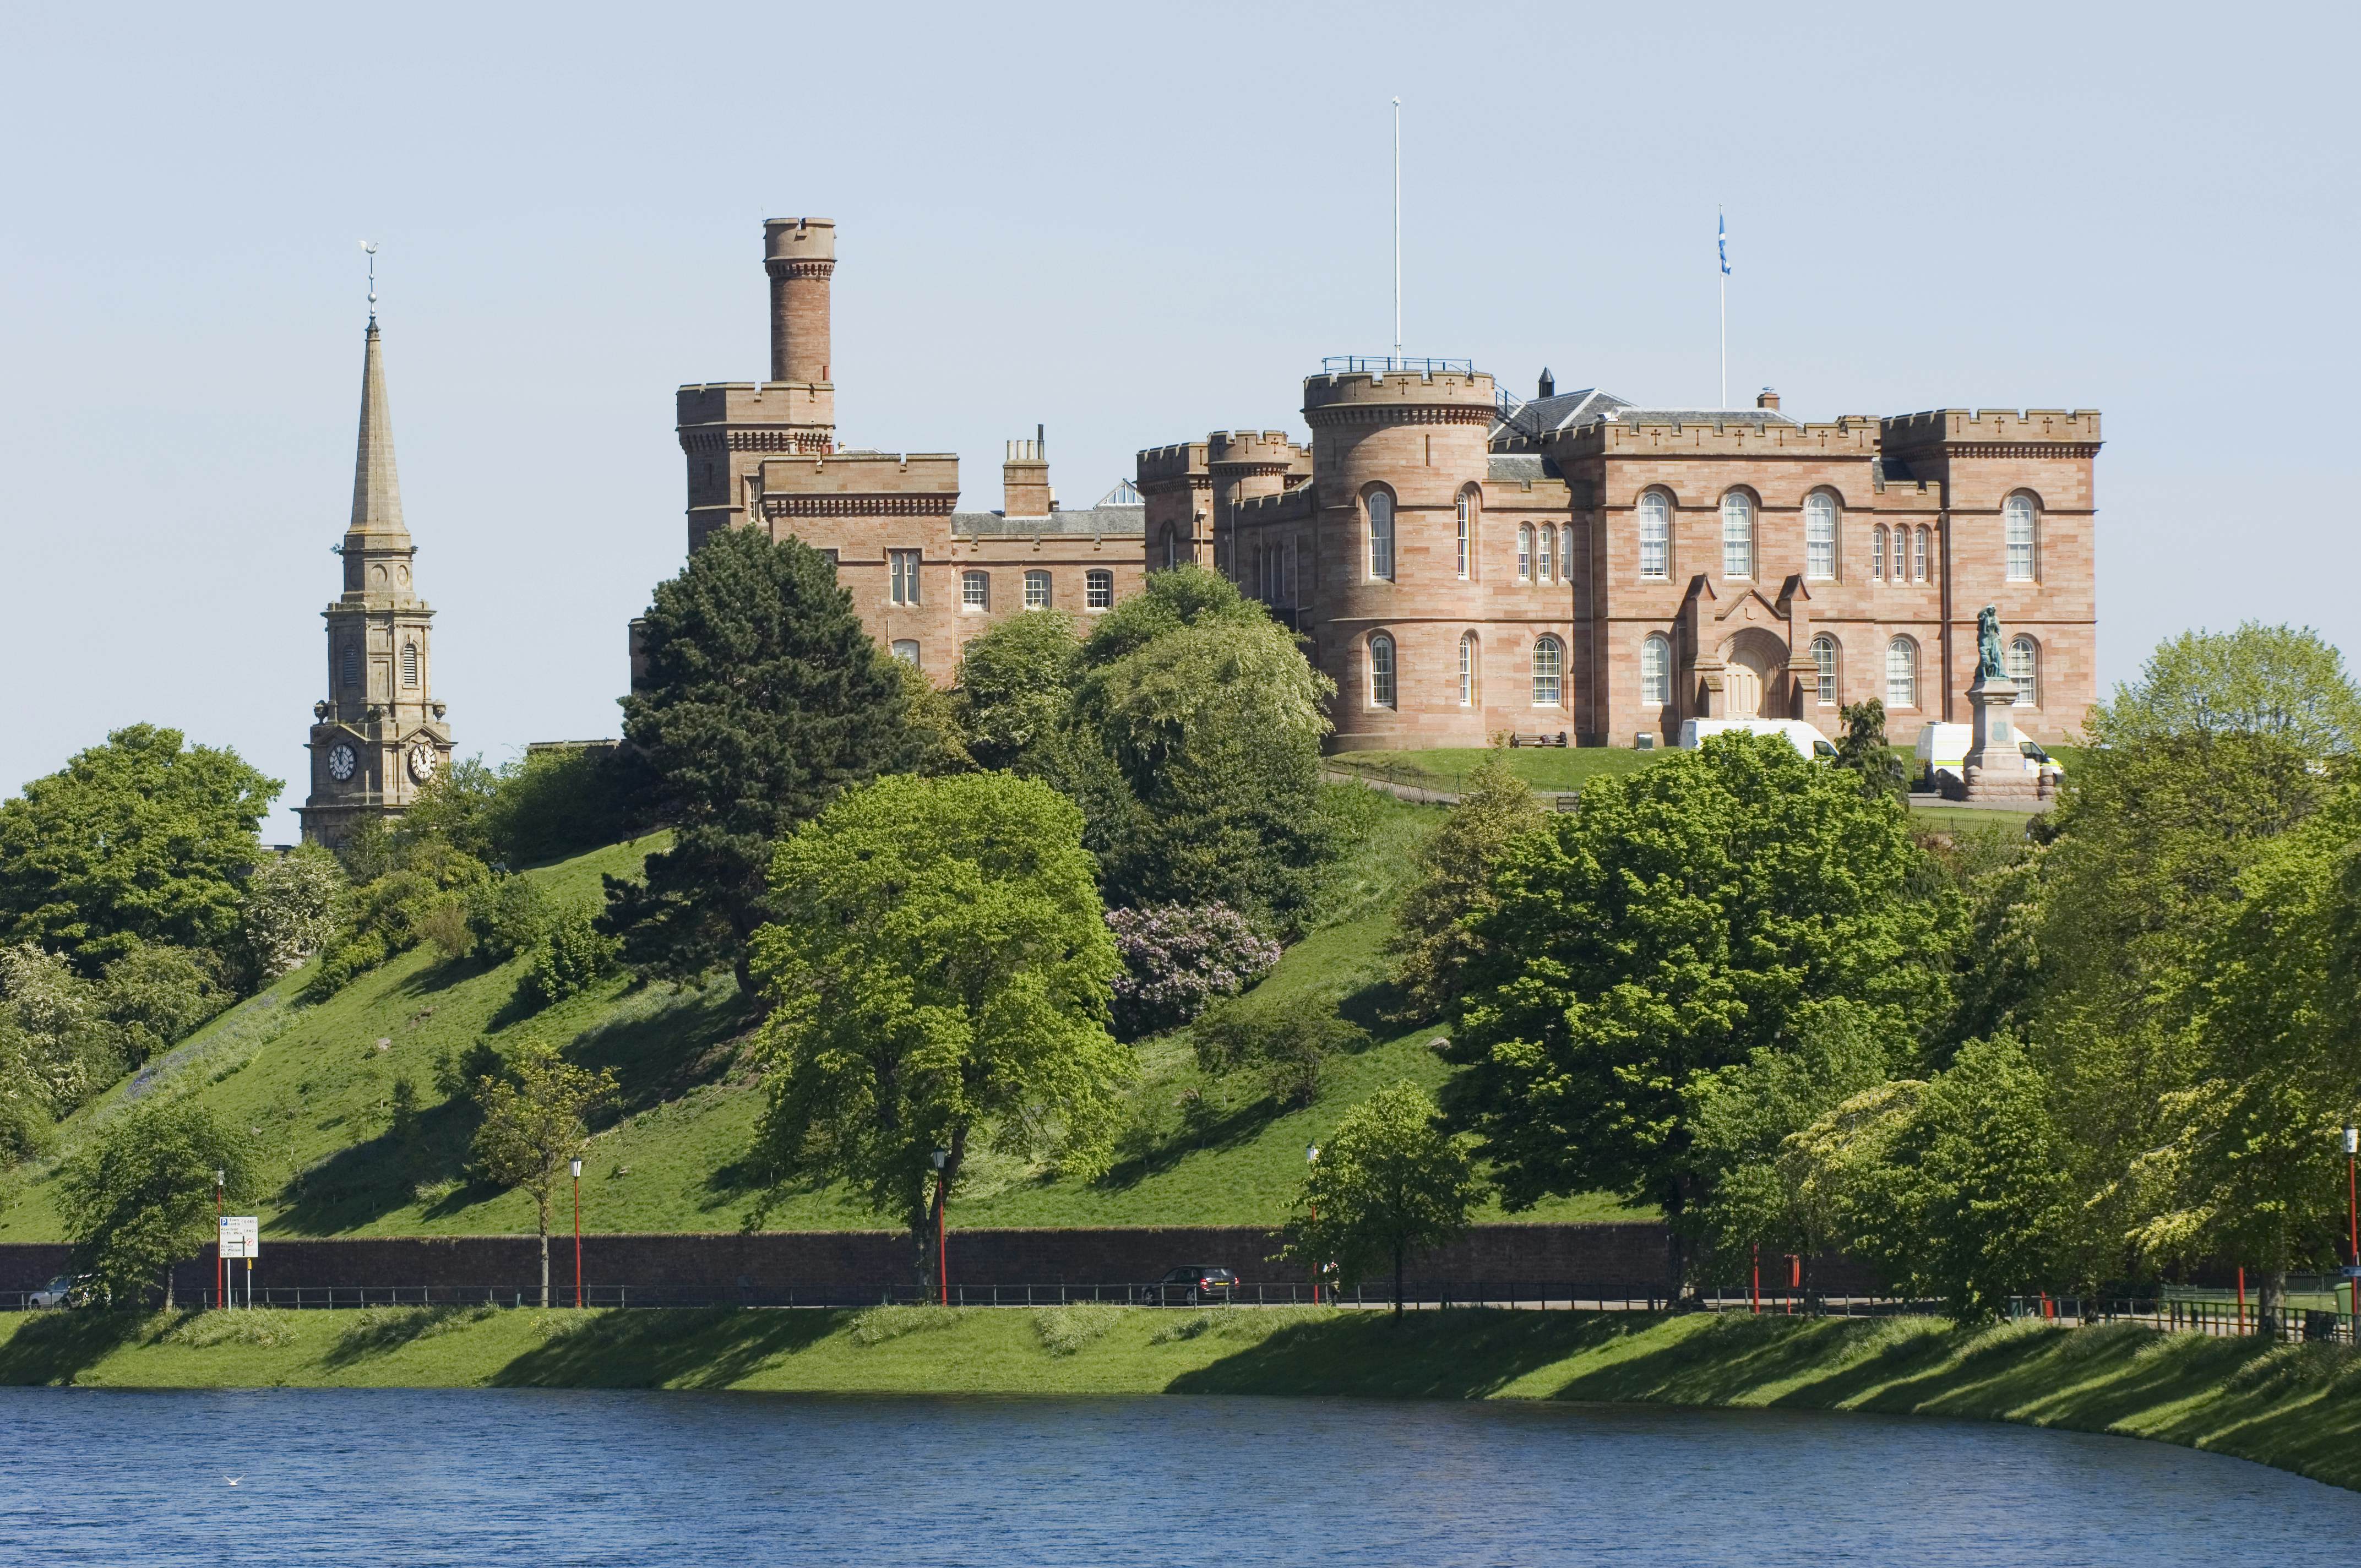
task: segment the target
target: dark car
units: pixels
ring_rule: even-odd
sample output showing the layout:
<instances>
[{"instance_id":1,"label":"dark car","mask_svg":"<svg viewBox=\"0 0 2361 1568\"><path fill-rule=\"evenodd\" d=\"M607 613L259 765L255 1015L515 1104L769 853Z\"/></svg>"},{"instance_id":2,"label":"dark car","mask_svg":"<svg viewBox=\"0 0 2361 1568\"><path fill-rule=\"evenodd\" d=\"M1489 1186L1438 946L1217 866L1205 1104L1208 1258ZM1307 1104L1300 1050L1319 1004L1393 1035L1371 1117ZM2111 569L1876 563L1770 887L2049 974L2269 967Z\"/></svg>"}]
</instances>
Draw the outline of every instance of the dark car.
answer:
<instances>
[{"instance_id":1,"label":"dark car","mask_svg":"<svg viewBox=\"0 0 2361 1568\"><path fill-rule=\"evenodd\" d=\"M1234 1299L1239 1278L1230 1269L1213 1266L1186 1266L1171 1270L1159 1280L1143 1288L1139 1299L1143 1306L1188 1306L1217 1302L1226 1304Z\"/></svg>"}]
</instances>

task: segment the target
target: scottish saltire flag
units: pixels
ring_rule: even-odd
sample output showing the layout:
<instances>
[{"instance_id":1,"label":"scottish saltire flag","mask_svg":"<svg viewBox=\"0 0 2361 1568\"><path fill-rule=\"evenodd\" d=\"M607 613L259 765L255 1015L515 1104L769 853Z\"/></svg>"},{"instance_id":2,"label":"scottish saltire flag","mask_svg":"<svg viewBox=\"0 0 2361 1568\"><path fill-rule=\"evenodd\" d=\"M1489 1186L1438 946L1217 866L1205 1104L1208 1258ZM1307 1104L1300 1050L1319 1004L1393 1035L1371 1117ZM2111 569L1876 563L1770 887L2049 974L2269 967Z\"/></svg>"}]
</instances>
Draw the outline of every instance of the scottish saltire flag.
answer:
<instances>
[{"instance_id":1,"label":"scottish saltire flag","mask_svg":"<svg viewBox=\"0 0 2361 1568\"><path fill-rule=\"evenodd\" d=\"M1728 259L1727 244L1726 219L1718 211L1718 247L1720 270L1723 276L1730 276L1731 269Z\"/></svg>"}]
</instances>

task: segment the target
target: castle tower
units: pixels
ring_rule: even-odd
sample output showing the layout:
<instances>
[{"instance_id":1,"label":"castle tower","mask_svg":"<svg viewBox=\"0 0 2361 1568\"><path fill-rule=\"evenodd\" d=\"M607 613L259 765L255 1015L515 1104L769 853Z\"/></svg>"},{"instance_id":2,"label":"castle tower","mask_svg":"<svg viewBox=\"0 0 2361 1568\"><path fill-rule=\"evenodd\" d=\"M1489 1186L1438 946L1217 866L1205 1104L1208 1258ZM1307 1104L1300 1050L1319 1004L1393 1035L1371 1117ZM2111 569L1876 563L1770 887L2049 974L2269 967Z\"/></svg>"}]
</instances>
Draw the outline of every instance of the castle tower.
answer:
<instances>
[{"instance_id":1,"label":"castle tower","mask_svg":"<svg viewBox=\"0 0 2361 1568\"><path fill-rule=\"evenodd\" d=\"M413 565L416 553L401 514L379 331L373 311L366 333L362 396L351 520L338 551L343 560L343 593L323 613L326 624L328 697L315 704L308 748L312 756L310 797L300 810L305 839L332 847L346 841L364 820L387 820L405 811L423 785L448 762L452 747L444 705L432 697L431 609L414 594Z\"/></svg>"}]
</instances>

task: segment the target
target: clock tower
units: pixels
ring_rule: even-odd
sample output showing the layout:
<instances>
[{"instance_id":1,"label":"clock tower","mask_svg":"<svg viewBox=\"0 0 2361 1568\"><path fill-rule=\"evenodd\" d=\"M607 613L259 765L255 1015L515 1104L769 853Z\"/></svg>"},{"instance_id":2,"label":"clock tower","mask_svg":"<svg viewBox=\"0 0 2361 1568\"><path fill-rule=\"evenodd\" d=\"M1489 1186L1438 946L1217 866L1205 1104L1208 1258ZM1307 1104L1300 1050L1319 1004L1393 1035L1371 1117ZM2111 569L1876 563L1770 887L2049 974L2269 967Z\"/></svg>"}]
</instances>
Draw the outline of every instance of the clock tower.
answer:
<instances>
[{"instance_id":1,"label":"clock tower","mask_svg":"<svg viewBox=\"0 0 2361 1568\"><path fill-rule=\"evenodd\" d=\"M452 744L444 705L432 695L431 609L416 594L413 567L416 551L402 520L379 328L373 308L367 330L355 484L350 523L336 552L343 560L343 594L325 609L327 696L314 705L315 722L310 730L310 795L300 811L304 839L331 847L344 843L364 820L389 821L405 810L425 783L449 763Z\"/></svg>"}]
</instances>

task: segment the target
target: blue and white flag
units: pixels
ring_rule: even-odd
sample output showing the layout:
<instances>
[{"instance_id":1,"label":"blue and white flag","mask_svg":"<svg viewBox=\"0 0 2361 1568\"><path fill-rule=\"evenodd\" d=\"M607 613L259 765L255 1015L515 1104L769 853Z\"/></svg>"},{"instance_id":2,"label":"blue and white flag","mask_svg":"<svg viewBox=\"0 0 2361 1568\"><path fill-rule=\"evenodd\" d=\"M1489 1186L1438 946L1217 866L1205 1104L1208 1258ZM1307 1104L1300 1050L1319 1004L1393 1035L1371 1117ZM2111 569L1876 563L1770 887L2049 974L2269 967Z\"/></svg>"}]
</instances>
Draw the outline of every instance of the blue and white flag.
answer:
<instances>
[{"instance_id":1,"label":"blue and white flag","mask_svg":"<svg viewBox=\"0 0 2361 1568\"><path fill-rule=\"evenodd\" d=\"M1718 212L1718 247L1720 271L1723 276L1729 276L1731 270L1728 258L1726 219Z\"/></svg>"}]
</instances>

